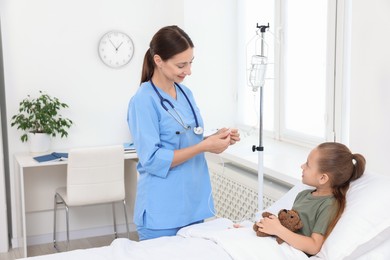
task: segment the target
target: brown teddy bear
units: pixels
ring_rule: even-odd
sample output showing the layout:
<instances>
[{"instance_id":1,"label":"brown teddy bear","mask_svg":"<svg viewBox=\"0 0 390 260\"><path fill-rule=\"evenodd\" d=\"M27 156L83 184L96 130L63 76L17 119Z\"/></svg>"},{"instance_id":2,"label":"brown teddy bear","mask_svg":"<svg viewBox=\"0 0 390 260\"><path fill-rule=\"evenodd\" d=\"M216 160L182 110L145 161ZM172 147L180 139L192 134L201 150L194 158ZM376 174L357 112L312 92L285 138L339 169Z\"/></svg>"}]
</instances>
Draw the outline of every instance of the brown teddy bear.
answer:
<instances>
[{"instance_id":1,"label":"brown teddy bear","mask_svg":"<svg viewBox=\"0 0 390 260\"><path fill-rule=\"evenodd\" d=\"M292 209L291 210L283 209L281 210L280 210L278 214L278 218L283 226L292 231L295 232L302 228L303 224L301 220L297 211ZM256 232L257 236L262 237L270 236L269 235L261 231L260 230L256 223L253 226L254 231ZM262 215L263 218L268 217L273 214L269 212L263 212ZM280 244L284 242L285 241L278 237L277 236L276 241Z\"/></svg>"}]
</instances>

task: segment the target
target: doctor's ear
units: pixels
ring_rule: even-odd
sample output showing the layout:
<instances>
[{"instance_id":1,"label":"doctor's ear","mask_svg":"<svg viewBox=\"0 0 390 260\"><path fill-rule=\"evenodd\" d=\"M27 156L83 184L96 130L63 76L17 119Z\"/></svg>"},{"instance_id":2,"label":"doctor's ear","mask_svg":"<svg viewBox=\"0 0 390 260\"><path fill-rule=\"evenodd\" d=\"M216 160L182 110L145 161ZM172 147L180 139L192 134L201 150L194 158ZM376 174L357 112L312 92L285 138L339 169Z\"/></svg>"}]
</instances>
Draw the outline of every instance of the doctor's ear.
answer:
<instances>
[{"instance_id":1,"label":"doctor's ear","mask_svg":"<svg viewBox=\"0 0 390 260\"><path fill-rule=\"evenodd\" d=\"M157 66L157 67L161 67L161 65L163 61L159 55L155 54L153 57L153 59L155 63Z\"/></svg>"}]
</instances>

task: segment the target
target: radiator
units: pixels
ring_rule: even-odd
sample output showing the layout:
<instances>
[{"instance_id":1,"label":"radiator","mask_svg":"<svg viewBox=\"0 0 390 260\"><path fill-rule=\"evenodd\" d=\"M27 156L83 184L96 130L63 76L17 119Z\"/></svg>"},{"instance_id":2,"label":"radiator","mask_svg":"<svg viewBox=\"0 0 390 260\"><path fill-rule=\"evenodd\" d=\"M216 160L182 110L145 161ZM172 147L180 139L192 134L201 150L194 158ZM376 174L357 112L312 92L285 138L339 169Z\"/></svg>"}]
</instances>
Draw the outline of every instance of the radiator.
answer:
<instances>
[{"instance_id":1,"label":"radiator","mask_svg":"<svg viewBox=\"0 0 390 260\"><path fill-rule=\"evenodd\" d=\"M255 216L258 211L258 207L257 203L258 199L257 182L257 174L251 170L240 167L230 162L224 162L219 157L215 157L212 159L208 159L208 163L213 193L212 191L215 207L215 216L227 218L235 222L240 222L244 220L248 220L255 221ZM264 176L263 206L266 208L271 205L291 188L290 187Z\"/></svg>"}]
</instances>

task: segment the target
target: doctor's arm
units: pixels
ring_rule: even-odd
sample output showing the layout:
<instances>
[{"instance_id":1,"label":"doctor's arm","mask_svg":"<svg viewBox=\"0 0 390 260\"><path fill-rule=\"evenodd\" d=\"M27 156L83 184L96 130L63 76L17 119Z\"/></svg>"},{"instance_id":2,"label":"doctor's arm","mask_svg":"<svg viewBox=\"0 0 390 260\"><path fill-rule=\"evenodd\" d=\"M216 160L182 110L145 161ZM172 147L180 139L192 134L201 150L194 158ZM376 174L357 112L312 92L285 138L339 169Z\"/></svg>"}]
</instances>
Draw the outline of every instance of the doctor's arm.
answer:
<instances>
[{"instance_id":1,"label":"doctor's arm","mask_svg":"<svg viewBox=\"0 0 390 260\"><path fill-rule=\"evenodd\" d=\"M207 152L215 153L217 154L221 153L227 149L231 143L231 136L230 131L226 131L214 134L206 138L198 144L188 147L174 151L174 156L170 167L174 167L184 162L200 153Z\"/></svg>"}]
</instances>

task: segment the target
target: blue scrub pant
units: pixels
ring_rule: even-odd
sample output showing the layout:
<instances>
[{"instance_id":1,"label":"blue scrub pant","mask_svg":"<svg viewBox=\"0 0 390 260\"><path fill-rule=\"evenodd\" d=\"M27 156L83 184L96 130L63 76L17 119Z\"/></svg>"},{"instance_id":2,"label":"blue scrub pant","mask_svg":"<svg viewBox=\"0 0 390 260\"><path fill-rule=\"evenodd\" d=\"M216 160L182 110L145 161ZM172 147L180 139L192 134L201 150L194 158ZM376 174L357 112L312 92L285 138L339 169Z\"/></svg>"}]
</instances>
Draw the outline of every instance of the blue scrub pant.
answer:
<instances>
[{"instance_id":1,"label":"blue scrub pant","mask_svg":"<svg viewBox=\"0 0 390 260\"><path fill-rule=\"evenodd\" d=\"M186 226L174 228L170 229L149 229L143 226L137 226L137 230L139 238L139 241L156 238L164 236L175 236L178 230ZM202 220L190 224L188 225L187 226L205 222Z\"/></svg>"}]
</instances>

